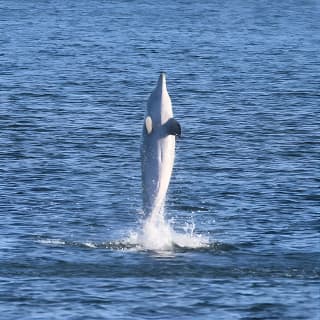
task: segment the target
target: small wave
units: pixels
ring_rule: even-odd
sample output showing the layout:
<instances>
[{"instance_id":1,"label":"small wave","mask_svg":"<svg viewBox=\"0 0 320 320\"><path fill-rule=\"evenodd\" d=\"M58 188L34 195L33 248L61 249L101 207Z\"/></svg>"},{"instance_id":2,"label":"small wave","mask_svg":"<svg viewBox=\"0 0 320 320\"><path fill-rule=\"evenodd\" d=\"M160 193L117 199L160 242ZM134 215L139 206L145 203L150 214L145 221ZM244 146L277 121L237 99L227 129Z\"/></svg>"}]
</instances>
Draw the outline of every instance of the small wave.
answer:
<instances>
[{"instance_id":1,"label":"small wave","mask_svg":"<svg viewBox=\"0 0 320 320\"><path fill-rule=\"evenodd\" d=\"M85 242L82 244L86 247L91 248L96 248L97 247L95 243L91 242Z\"/></svg>"},{"instance_id":2,"label":"small wave","mask_svg":"<svg viewBox=\"0 0 320 320\"><path fill-rule=\"evenodd\" d=\"M66 245L66 241L59 239L41 239L37 241L42 244L57 245Z\"/></svg>"}]
</instances>

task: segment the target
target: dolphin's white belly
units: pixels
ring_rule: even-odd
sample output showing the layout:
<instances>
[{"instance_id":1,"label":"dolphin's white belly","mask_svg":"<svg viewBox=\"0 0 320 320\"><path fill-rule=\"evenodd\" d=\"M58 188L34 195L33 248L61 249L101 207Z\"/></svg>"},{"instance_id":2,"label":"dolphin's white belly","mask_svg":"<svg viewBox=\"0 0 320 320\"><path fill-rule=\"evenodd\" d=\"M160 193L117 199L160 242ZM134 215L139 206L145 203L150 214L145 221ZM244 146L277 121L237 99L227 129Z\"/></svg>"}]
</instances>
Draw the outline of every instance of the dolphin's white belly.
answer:
<instances>
[{"instance_id":1,"label":"dolphin's white belly","mask_svg":"<svg viewBox=\"0 0 320 320\"><path fill-rule=\"evenodd\" d=\"M167 135L166 137L159 137L159 135L149 136L144 135L144 140L142 154L142 172L143 192L144 210L148 212L154 209L160 210L164 203L170 180L172 173L174 163L175 151L175 136L171 135Z\"/></svg>"}]
</instances>

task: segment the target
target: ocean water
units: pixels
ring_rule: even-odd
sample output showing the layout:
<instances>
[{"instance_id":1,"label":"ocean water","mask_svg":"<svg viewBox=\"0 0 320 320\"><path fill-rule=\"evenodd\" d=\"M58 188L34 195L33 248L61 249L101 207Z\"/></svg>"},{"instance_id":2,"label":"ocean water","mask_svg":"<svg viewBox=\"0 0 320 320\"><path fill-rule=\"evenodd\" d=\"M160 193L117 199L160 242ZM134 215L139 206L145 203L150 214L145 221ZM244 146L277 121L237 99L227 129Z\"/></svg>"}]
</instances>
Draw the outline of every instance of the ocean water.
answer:
<instances>
[{"instance_id":1,"label":"ocean water","mask_svg":"<svg viewBox=\"0 0 320 320\"><path fill-rule=\"evenodd\" d=\"M0 0L0 319L320 319L320 49L320 1L239 1L152 1L52 0L36 1ZM160 71L166 71L168 88L176 117L182 126L182 138L177 141L176 162L167 199L163 229L149 229L142 211L140 159L139 155L143 117L148 97L155 85Z\"/></svg>"}]
</instances>

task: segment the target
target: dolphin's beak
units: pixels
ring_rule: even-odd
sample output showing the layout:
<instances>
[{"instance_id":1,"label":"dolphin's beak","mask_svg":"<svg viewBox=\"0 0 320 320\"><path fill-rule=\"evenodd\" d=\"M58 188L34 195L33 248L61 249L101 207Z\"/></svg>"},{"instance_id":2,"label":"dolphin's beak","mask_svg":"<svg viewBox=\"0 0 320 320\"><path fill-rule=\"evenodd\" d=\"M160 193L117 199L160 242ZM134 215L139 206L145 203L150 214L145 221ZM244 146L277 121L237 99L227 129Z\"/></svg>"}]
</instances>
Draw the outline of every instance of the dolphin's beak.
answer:
<instances>
[{"instance_id":1,"label":"dolphin's beak","mask_svg":"<svg viewBox=\"0 0 320 320\"><path fill-rule=\"evenodd\" d=\"M158 82L158 86L162 88L163 89L167 88L166 87L166 74L165 72L161 72L159 78Z\"/></svg>"}]
</instances>

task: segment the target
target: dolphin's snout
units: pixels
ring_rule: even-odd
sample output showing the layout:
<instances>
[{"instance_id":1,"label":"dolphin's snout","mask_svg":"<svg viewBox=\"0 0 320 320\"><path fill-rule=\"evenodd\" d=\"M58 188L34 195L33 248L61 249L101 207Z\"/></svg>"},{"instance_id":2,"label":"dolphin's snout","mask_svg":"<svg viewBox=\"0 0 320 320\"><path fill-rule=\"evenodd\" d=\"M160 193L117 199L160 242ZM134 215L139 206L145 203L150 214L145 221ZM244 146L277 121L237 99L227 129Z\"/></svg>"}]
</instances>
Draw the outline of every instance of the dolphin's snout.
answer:
<instances>
[{"instance_id":1,"label":"dolphin's snout","mask_svg":"<svg viewBox=\"0 0 320 320\"><path fill-rule=\"evenodd\" d=\"M162 88L166 88L166 73L164 72L160 72L160 74L158 82L158 86L160 86Z\"/></svg>"}]
</instances>

